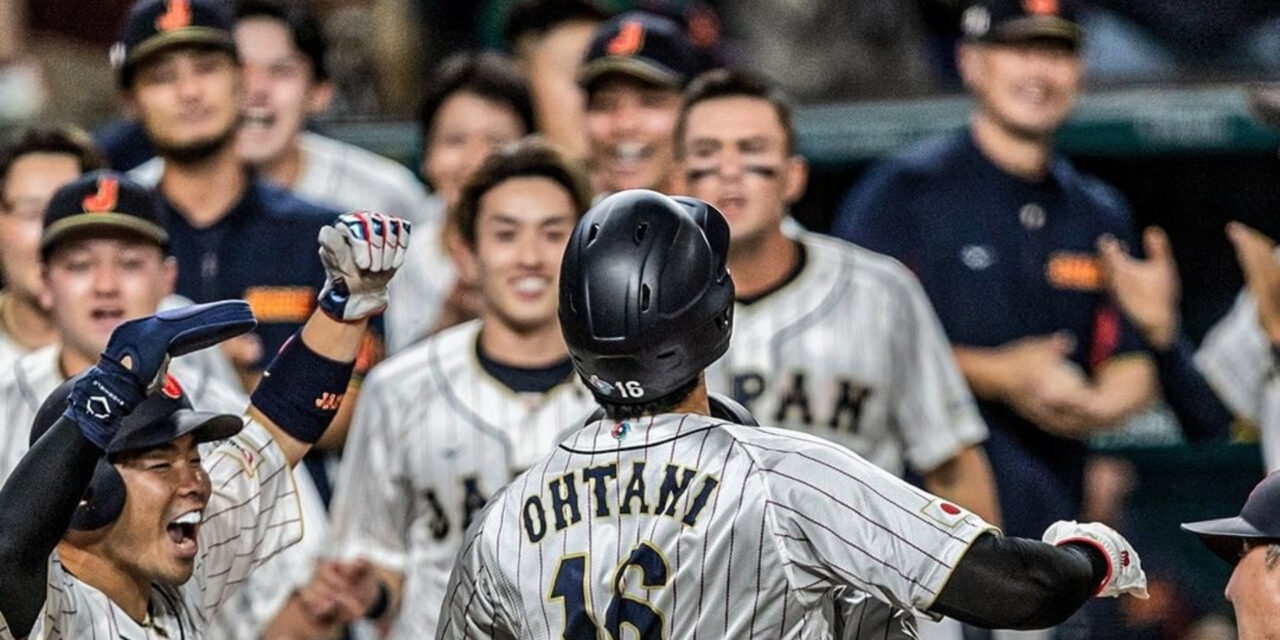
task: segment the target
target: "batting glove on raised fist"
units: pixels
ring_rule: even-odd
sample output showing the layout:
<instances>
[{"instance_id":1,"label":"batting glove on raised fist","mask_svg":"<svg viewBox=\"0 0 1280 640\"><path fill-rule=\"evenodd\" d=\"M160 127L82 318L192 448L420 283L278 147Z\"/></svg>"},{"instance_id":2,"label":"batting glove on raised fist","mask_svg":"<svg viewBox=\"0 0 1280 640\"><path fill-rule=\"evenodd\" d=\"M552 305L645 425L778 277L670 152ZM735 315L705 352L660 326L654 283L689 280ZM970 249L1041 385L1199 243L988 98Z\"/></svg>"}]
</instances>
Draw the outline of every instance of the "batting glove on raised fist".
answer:
<instances>
[{"instance_id":1,"label":"batting glove on raised fist","mask_svg":"<svg viewBox=\"0 0 1280 640\"><path fill-rule=\"evenodd\" d=\"M1108 575L1100 585L1096 597L1116 597L1122 594L1128 594L1144 599L1148 597L1146 576L1142 569L1138 555L1129 542L1112 528L1098 522L1080 523L1073 521L1057 521L1045 531L1042 540L1056 546L1071 543L1088 544L1101 551L1108 561Z\"/></svg>"},{"instance_id":2,"label":"batting glove on raised fist","mask_svg":"<svg viewBox=\"0 0 1280 640\"><path fill-rule=\"evenodd\" d=\"M330 317L341 322L355 322L381 313L388 304L387 284L405 259L412 224L395 217L373 212L356 211L340 216L332 225L322 228L319 235L320 255L328 276L326 283L319 296L319 306Z\"/></svg>"}]
</instances>

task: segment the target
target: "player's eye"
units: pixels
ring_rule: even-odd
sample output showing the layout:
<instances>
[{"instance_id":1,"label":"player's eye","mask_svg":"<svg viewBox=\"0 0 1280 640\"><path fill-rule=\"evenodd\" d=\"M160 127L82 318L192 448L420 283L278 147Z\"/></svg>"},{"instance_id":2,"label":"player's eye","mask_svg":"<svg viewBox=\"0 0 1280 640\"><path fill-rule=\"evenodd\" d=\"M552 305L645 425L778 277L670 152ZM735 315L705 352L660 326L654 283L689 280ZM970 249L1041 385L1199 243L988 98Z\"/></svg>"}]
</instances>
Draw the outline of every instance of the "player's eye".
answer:
<instances>
[{"instance_id":1,"label":"player's eye","mask_svg":"<svg viewBox=\"0 0 1280 640\"><path fill-rule=\"evenodd\" d=\"M148 463L145 467L146 470L153 471L161 471L159 472L167 471L172 468L171 463L167 462L156 462L154 463Z\"/></svg>"}]
</instances>

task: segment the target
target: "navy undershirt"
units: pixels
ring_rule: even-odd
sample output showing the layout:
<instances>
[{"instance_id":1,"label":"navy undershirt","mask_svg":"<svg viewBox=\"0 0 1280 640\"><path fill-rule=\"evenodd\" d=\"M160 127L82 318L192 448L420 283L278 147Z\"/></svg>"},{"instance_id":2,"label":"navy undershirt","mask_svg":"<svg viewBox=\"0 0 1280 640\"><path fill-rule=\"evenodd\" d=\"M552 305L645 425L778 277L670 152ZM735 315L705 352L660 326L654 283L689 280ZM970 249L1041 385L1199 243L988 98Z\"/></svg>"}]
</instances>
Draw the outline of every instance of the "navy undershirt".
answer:
<instances>
[{"instance_id":1,"label":"navy undershirt","mask_svg":"<svg viewBox=\"0 0 1280 640\"><path fill-rule=\"evenodd\" d=\"M572 361L567 357L549 366L538 368L523 368L506 365L496 361L487 355L477 341L476 354L481 367L491 376L510 389L518 393L546 393L569 378L573 371Z\"/></svg>"}]
</instances>

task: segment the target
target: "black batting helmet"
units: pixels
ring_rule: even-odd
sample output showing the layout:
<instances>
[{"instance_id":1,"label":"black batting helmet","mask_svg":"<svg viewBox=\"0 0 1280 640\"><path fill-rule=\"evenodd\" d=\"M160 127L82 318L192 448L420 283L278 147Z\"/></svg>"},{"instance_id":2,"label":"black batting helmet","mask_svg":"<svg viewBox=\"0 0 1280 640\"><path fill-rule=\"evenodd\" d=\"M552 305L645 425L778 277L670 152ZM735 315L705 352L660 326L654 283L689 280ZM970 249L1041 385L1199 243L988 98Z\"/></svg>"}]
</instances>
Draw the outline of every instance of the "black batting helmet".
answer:
<instances>
[{"instance_id":1,"label":"black batting helmet","mask_svg":"<svg viewBox=\"0 0 1280 640\"><path fill-rule=\"evenodd\" d=\"M128 451L146 449L167 443L191 433L199 443L225 439L239 432L243 425L242 419L236 416L196 411L178 382L172 375L167 375L164 386L150 394L122 420L120 427L108 446L107 455L98 460L93 477L80 505L73 515L70 528L74 530L93 530L110 524L120 515L125 503L125 485L123 479L110 461L112 455ZM68 405L73 386L80 376L76 376L64 382L47 397L38 410L29 437L29 442L32 446L62 416Z\"/></svg>"},{"instance_id":2,"label":"black batting helmet","mask_svg":"<svg viewBox=\"0 0 1280 640\"><path fill-rule=\"evenodd\" d=\"M669 197L650 190L621 191L600 201L579 220L568 243L561 270L559 316L563 333L576 369L603 403L640 405L663 398L690 382L727 350L732 330L734 288L726 266L730 234L725 218L713 206L693 198Z\"/></svg>"}]
</instances>

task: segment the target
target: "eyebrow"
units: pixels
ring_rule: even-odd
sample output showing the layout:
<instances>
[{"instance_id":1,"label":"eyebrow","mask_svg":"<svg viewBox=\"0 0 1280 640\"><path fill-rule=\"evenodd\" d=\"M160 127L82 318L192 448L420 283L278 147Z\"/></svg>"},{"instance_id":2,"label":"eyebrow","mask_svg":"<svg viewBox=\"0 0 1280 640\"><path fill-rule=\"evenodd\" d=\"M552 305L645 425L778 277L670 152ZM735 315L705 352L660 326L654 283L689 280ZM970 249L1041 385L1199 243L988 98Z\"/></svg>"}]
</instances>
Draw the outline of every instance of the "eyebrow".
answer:
<instances>
[{"instance_id":1,"label":"eyebrow","mask_svg":"<svg viewBox=\"0 0 1280 640\"><path fill-rule=\"evenodd\" d=\"M506 225L521 226L527 223L516 218L506 214L496 213L489 216L493 223ZM542 227L571 222L573 215L566 213L559 213L552 216L537 223L537 226Z\"/></svg>"}]
</instances>

